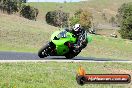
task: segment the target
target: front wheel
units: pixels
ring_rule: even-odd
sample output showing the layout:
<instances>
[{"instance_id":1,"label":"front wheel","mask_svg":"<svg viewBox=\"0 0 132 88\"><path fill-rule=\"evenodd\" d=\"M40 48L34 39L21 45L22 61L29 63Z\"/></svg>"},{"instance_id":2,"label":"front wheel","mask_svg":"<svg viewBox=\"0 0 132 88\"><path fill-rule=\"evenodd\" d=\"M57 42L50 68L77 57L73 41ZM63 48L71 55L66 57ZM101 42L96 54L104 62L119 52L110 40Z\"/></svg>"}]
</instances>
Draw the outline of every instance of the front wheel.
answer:
<instances>
[{"instance_id":1,"label":"front wheel","mask_svg":"<svg viewBox=\"0 0 132 88\"><path fill-rule=\"evenodd\" d=\"M38 51L38 56L41 58L47 57L46 52L46 50L49 46L49 44L48 44L44 46Z\"/></svg>"}]
</instances>

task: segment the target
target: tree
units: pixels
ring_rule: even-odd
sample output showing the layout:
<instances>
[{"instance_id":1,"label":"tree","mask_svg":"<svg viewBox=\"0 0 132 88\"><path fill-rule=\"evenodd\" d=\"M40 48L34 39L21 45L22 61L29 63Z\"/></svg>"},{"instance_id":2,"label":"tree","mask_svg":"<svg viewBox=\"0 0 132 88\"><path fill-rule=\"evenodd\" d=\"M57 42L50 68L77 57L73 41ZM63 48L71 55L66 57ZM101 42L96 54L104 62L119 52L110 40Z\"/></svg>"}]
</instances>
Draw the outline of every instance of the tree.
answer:
<instances>
[{"instance_id":1,"label":"tree","mask_svg":"<svg viewBox=\"0 0 132 88\"><path fill-rule=\"evenodd\" d=\"M7 4L6 2L7 8L7 13L9 14L13 14L13 12L18 12L18 8L17 3L19 2L15 1L12 1L8 0Z\"/></svg>"},{"instance_id":2,"label":"tree","mask_svg":"<svg viewBox=\"0 0 132 88\"><path fill-rule=\"evenodd\" d=\"M26 0L20 0L21 2L26 3L28 1Z\"/></svg>"},{"instance_id":3,"label":"tree","mask_svg":"<svg viewBox=\"0 0 132 88\"><path fill-rule=\"evenodd\" d=\"M132 40L132 1L131 3L123 4L118 10L118 17L120 18L118 18L120 21L121 30L118 32L120 33L122 38L128 39Z\"/></svg>"},{"instance_id":4,"label":"tree","mask_svg":"<svg viewBox=\"0 0 132 88\"><path fill-rule=\"evenodd\" d=\"M19 0L0 0L0 10L3 12L7 12L8 14L12 14L16 12L18 12L19 8L18 10L18 6Z\"/></svg>"},{"instance_id":5,"label":"tree","mask_svg":"<svg viewBox=\"0 0 132 88\"><path fill-rule=\"evenodd\" d=\"M66 13L60 10L54 10L56 11L51 11L47 12L46 17L46 22L51 25L58 27L68 27L68 25L69 13Z\"/></svg>"},{"instance_id":6,"label":"tree","mask_svg":"<svg viewBox=\"0 0 132 88\"><path fill-rule=\"evenodd\" d=\"M111 22L112 26L115 26L117 24L116 21L115 17L112 16L109 21L110 24Z\"/></svg>"},{"instance_id":7,"label":"tree","mask_svg":"<svg viewBox=\"0 0 132 88\"><path fill-rule=\"evenodd\" d=\"M23 17L28 19L31 20L36 20L37 16L39 12L39 10L35 8L28 5L26 6L27 5L23 5L20 12L20 16L24 16Z\"/></svg>"},{"instance_id":8,"label":"tree","mask_svg":"<svg viewBox=\"0 0 132 88\"><path fill-rule=\"evenodd\" d=\"M92 18L93 18L91 13L90 12L85 10L80 9L76 11L73 17L70 18L70 25L72 26L76 24L77 23L81 24L83 28L89 31L90 26L91 28L91 24Z\"/></svg>"},{"instance_id":9,"label":"tree","mask_svg":"<svg viewBox=\"0 0 132 88\"><path fill-rule=\"evenodd\" d=\"M76 23L80 23L80 21L79 17L74 16L70 18L70 26L72 26L76 24Z\"/></svg>"},{"instance_id":10,"label":"tree","mask_svg":"<svg viewBox=\"0 0 132 88\"><path fill-rule=\"evenodd\" d=\"M83 11L82 13L81 11L80 18L80 23L84 29L88 29L91 28L91 23L92 17L91 13L87 11Z\"/></svg>"},{"instance_id":11,"label":"tree","mask_svg":"<svg viewBox=\"0 0 132 88\"><path fill-rule=\"evenodd\" d=\"M105 13L103 11L102 16L102 17L105 21L106 22L107 22L107 18Z\"/></svg>"},{"instance_id":12,"label":"tree","mask_svg":"<svg viewBox=\"0 0 132 88\"><path fill-rule=\"evenodd\" d=\"M73 14L75 15L70 18L70 26L72 26L76 24L76 23L80 23L80 15L83 11L84 10L80 9L78 10Z\"/></svg>"}]
</instances>

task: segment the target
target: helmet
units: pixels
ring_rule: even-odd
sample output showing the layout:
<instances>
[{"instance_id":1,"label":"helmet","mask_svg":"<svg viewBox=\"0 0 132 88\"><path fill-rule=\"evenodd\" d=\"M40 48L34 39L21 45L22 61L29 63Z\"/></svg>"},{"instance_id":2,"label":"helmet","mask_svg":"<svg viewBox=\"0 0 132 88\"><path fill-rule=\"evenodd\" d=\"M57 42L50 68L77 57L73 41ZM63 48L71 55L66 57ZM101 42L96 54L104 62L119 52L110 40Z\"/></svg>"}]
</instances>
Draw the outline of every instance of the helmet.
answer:
<instances>
[{"instance_id":1,"label":"helmet","mask_svg":"<svg viewBox=\"0 0 132 88\"><path fill-rule=\"evenodd\" d=\"M75 24L73 28L74 31L80 31L81 29L81 25L79 24Z\"/></svg>"},{"instance_id":2,"label":"helmet","mask_svg":"<svg viewBox=\"0 0 132 88\"><path fill-rule=\"evenodd\" d=\"M79 34L81 31L81 25L80 24L76 24L73 26L73 30L76 35L80 35Z\"/></svg>"}]
</instances>

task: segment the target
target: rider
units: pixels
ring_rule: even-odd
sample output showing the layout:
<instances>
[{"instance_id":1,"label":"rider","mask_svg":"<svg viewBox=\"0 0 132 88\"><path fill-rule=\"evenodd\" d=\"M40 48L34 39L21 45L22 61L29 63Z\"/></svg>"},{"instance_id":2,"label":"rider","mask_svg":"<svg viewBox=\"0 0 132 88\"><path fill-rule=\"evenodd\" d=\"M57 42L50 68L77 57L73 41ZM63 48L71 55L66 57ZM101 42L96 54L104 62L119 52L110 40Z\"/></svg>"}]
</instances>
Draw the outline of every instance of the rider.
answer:
<instances>
[{"instance_id":1,"label":"rider","mask_svg":"<svg viewBox=\"0 0 132 88\"><path fill-rule=\"evenodd\" d=\"M77 42L74 44L70 44L70 47L74 47L76 49L74 51L76 52L81 50L86 47L86 43L85 45L86 41L82 40L81 36L82 38L82 36L85 37L85 35L83 35L86 31L82 28L80 24L75 24L71 30L66 29L66 31L73 33L77 39Z\"/></svg>"}]
</instances>

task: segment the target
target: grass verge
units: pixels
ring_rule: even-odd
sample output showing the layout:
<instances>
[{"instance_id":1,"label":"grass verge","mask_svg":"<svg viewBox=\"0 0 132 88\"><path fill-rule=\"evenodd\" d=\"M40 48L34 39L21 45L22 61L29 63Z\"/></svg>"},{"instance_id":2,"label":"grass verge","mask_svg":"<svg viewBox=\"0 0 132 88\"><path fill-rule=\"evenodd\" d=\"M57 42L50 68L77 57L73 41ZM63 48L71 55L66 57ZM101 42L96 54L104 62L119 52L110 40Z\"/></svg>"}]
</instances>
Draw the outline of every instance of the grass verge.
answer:
<instances>
[{"instance_id":1,"label":"grass verge","mask_svg":"<svg viewBox=\"0 0 132 88\"><path fill-rule=\"evenodd\" d=\"M117 38L119 39L109 37L101 36L93 36L93 40L91 44L90 42L87 47L88 48L86 48L82 51L80 55L92 57L103 58L110 58L115 59L128 60L132 60L132 41L128 40L121 39Z\"/></svg>"},{"instance_id":2,"label":"grass verge","mask_svg":"<svg viewBox=\"0 0 132 88\"><path fill-rule=\"evenodd\" d=\"M39 62L35 62L37 63L0 63L0 71L1 69L0 76L0 87L3 88L96 88L94 87L99 88L131 88L132 86L131 82L130 84L90 84L82 86L79 86L76 82L75 78L77 70L78 69L80 65L85 69L88 74L112 74L110 73L117 74L128 74L132 75L132 64L126 63L91 63L93 62L85 63L66 63L48 62L43 63Z\"/></svg>"}]
</instances>

